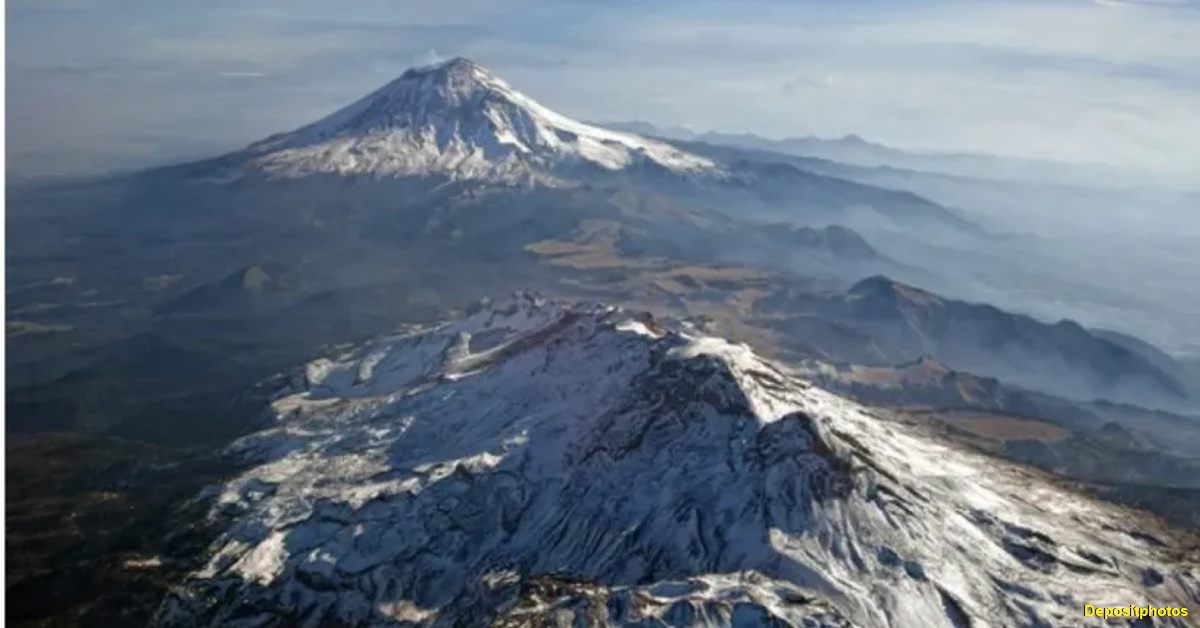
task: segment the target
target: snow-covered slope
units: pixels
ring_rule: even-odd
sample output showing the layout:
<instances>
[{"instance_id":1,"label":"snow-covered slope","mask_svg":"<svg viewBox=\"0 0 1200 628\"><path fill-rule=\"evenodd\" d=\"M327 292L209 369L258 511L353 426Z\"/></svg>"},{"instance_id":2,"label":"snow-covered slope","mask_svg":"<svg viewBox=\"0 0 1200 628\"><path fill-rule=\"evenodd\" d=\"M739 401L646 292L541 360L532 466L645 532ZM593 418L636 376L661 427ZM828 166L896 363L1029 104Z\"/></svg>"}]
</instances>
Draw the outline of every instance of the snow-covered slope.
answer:
<instances>
[{"instance_id":1,"label":"snow-covered slope","mask_svg":"<svg viewBox=\"0 0 1200 628\"><path fill-rule=\"evenodd\" d=\"M551 110L513 89L509 84L468 59L457 58L409 71L362 99L308 126L258 142L239 155L250 167L286 177L325 173L394 176L447 175L456 178L499 180L552 180L564 170L587 165L611 171L649 162L676 173L715 173L720 169L709 159L683 152L667 144L622 132L611 131L572 120Z\"/></svg>"},{"instance_id":2,"label":"snow-covered slope","mask_svg":"<svg viewBox=\"0 0 1200 628\"><path fill-rule=\"evenodd\" d=\"M1033 473L943 443L799 380L785 367L759 358L747 347L696 334L687 326L599 305L555 303L521 293L441 327L379 340L336 358L313 362L274 403L276 426L238 441L231 450L251 464L248 471L213 490L213 521L224 530L201 568L162 605L158 625L260 626L284 616L288 625L647 625L776 625L897 627L1102 625L1081 613L1084 606L1200 606L1197 566L1179 553L1180 537L1135 514L1067 492ZM1189 625L1177 617L1156 619L1158 625Z\"/></svg>"}]
</instances>

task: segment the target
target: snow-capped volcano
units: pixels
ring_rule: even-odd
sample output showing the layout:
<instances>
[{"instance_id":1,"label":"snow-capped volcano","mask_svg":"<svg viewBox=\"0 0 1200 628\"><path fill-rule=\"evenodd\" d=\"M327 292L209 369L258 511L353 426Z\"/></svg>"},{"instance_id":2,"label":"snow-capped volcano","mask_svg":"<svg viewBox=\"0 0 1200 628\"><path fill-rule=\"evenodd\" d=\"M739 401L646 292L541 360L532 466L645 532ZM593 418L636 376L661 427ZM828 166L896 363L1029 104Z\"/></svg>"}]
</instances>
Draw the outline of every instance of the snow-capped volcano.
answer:
<instances>
[{"instance_id":1,"label":"snow-capped volcano","mask_svg":"<svg viewBox=\"0 0 1200 628\"><path fill-rule=\"evenodd\" d=\"M253 144L243 153L253 167L281 176L299 176L322 173L398 176L437 174L460 178L513 180L518 179L544 180L576 166L589 165L611 171L649 162L678 173L714 172L718 167L709 159L684 152L664 143L584 124L552 111L512 88L508 83L466 58L455 59L406 71L400 77L358 101L310 125Z\"/></svg>"},{"instance_id":2,"label":"snow-capped volcano","mask_svg":"<svg viewBox=\"0 0 1200 628\"><path fill-rule=\"evenodd\" d=\"M955 627L974 626L1097 626L1104 622L1083 614L1084 606L1200 606L1197 566L1177 552L1183 538L1147 518L1058 488L1041 476L944 443L800 381L785 367L760 358L747 347L695 334L685 325L598 305L562 304L521 294L444 326L383 339L335 358L314 361L273 404L276 426L237 442L232 450L252 466L213 492L212 521L223 529L202 567L167 599L156 620L159 625L578 625ZM1187 625L1192 618L1156 617L1155 625Z\"/></svg>"}]
</instances>

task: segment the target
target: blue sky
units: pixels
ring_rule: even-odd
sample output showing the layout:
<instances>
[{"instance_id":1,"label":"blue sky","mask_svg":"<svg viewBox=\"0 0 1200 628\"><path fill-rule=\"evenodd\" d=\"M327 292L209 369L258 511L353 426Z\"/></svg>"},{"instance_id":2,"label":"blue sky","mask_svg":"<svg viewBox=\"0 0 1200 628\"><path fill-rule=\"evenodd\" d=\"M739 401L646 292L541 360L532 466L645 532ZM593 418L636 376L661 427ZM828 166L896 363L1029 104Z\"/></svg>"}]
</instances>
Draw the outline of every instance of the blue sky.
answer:
<instances>
[{"instance_id":1,"label":"blue sky","mask_svg":"<svg viewBox=\"0 0 1200 628\"><path fill-rule=\"evenodd\" d=\"M568 115L589 120L643 120L704 130L747 131L769 136L860 134L872 140L913 149L963 150L1113 164L1200 179L1200 5L1194 0L965 1L948 2L756 0L739 1L443 0L435 3L391 0L204 0L8 0L7 95L8 172L12 175L58 172L92 172L211 155L304 123L329 112L433 56L466 55L493 69L519 89Z\"/></svg>"}]
</instances>

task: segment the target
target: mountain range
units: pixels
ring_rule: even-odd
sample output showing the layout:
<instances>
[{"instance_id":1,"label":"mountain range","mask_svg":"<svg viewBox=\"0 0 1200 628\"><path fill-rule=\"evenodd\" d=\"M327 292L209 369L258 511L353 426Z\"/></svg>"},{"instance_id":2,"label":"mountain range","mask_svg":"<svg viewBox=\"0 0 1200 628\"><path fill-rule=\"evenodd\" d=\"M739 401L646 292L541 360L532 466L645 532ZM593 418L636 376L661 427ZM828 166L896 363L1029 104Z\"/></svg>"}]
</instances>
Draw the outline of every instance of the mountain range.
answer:
<instances>
[{"instance_id":1,"label":"mountain range","mask_svg":"<svg viewBox=\"0 0 1200 628\"><path fill-rule=\"evenodd\" d=\"M1054 393L1178 409L1190 402L1192 377L1166 354L1098 338L1064 323L1053 329L997 309L939 306L927 311L901 298L834 299L804 296L841 291L874 274L914 284L938 284L943 271L897 260L882 249L927 248L943 237L980 249L990 238L955 211L911 194L815 174L766 154L713 145L670 143L581 123L546 108L472 61L458 58L411 71L324 119L214 159L124 176L11 192L9 220L17 238L9 246L10 283L9 318L49 332L16 336L9 369L38 385L75 373L69 382L102 381L77 347L124 347L122 336L184 336L187 347L217 334L221 343L287 364L325 343L383 332L400 311L429 316L460 306L485 290L534 287L566 295L626 299L690 314L762 312L760 324L786 336L774 344L806 346L825 358L875 364L903 362L931 352L956 367L1043 388L1051 380ZM1055 378L1031 375L1052 364ZM987 354L996 347L1012 348L1016 354ZM32 407L47 407L40 391Z\"/></svg>"},{"instance_id":2,"label":"mountain range","mask_svg":"<svg viewBox=\"0 0 1200 628\"><path fill-rule=\"evenodd\" d=\"M1111 334L1089 330L1066 319L1052 324L989 306L943 298L938 295L877 275L857 283L844 293L828 296L807 294L769 297L759 302L764 314L790 318L799 328L814 320L837 323L872 339L852 352L833 335L813 334L816 349L822 348L822 339L830 340L826 355L835 355L848 362L870 365L900 364L931 354L962 371L991 376L1027 388L1084 400L1123 399L1153 407L1191 408L1194 395L1187 368L1164 354L1113 340Z\"/></svg>"},{"instance_id":3,"label":"mountain range","mask_svg":"<svg viewBox=\"0 0 1200 628\"><path fill-rule=\"evenodd\" d=\"M1098 186L1117 188L1144 185L1149 182L1159 186L1194 190L1194 184L1181 177L1157 176L1151 172L1132 173L1127 169L1101 163L1072 163L1047 159L1025 158L966 152L938 152L899 149L866 139L856 134L847 134L840 137L818 137L814 136L771 138L744 132L697 131L677 126L662 126L643 121L609 121L605 126L646 136L681 141L733 146L825 160L839 164L866 168L937 173L951 176L1060 185Z\"/></svg>"},{"instance_id":4,"label":"mountain range","mask_svg":"<svg viewBox=\"0 0 1200 628\"><path fill-rule=\"evenodd\" d=\"M153 609L157 625L247 624L278 616L290 622L470 625L488 619L507 625L612 616L611 622L972 625L1076 622L1078 604L1194 600L1195 573L1182 556L1189 538L1147 515L1084 497L1085 491L1138 496L1136 481L1187 492L1188 452L1165 447L1124 475L1104 474L1104 456L1141 457L1176 427L1197 424L1195 374L1169 354L1133 336L1036 318L917 287L944 284L969 255L998 239L957 210L915 194L838 177L769 151L663 139L586 124L549 110L476 63L458 58L414 69L328 117L215 158L124 175L10 189L8 261L8 430L26 435L22 487L38 486L47 430L165 445L188 462L138 450L132 463L92 476L45 479L59 493L24 492L23 550L69 546L80 516L112 523L110 507L153 510L115 541L86 539L71 578L56 580L27 555L19 589L57 597L112 578L169 598ZM137 499L146 477L193 489L193 462L214 485L164 518L162 503ZM38 519L79 485L95 489L45 535ZM1192 524L1191 498L1137 502L1185 526ZM44 604L28 617L117 611L75 596L71 604ZM999 454L1089 485L1077 487L994 459ZM529 288L554 297L518 296L480 305L477 297ZM885 408L867 409L815 385ZM963 411L1054 416L961 416ZM130 537L162 551L134 553ZM93 452L80 470L110 460Z\"/></svg>"}]
</instances>

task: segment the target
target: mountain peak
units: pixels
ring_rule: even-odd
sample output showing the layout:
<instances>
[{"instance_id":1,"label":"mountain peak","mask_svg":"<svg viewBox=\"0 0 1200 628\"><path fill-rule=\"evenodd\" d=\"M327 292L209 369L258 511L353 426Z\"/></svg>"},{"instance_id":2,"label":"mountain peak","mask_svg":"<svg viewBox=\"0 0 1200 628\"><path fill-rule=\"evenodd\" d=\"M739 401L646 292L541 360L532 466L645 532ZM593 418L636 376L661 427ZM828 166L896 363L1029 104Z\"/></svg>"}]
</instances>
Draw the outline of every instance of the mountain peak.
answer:
<instances>
[{"instance_id":1,"label":"mountain peak","mask_svg":"<svg viewBox=\"0 0 1200 628\"><path fill-rule=\"evenodd\" d=\"M379 96L395 90L393 88L408 89L413 82L419 82L423 89L441 90L445 93L466 95L480 91L513 92L512 88L495 74L476 62L464 57L453 58L428 65L409 68L396 79L374 94Z\"/></svg>"},{"instance_id":2,"label":"mountain peak","mask_svg":"<svg viewBox=\"0 0 1200 628\"><path fill-rule=\"evenodd\" d=\"M831 224L823 227L799 226L780 226L790 232L790 242L797 246L813 249L822 249L840 259L853 260L865 260L878 259L880 255L858 232L844 226Z\"/></svg>"},{"instance_id":3,"label":"mountain peak","mask_svg":"<svg viewBox=\"0 0 1200 628\"><path fill-rule=\"evenodd\" d=\"M476 62L468 58L459 56L449 58L422 66L414 66L405 71L406 74L438 73L455 73L488 72L485 68Z\"/></svg>"},{"instance_id":4,"label":"mountain peak","mask_svg":"<svg viewBox=\"0 0 1200 628\"><path fill-rule=\"evenodd\" d=\"M712 160L684 152L663 142L581 123L545 107L476 62L461 56L433 64L412 68L365 97L309 125L253 144L241 154L248 159L250 169L287 177L321 174L388 176L440 175L458 179L524 180L553 181L581 166L613 172L647 163L678 173L719 172Z\"/></svg>"},{"instance_id":5,"label":"mountain peak","mask_svg":"<svg viewBox=\"0 0 1200 628\"><path fill-rule=\"evenodd\" d=\"M598 304L564 304L519 294L436 328L378 340L336 357L315 361L271 404L275 425L236 442L227 453L249 462L246 469L210 491L215 540L160 609L155 626L283 622L290 625L539 625L551 623L622 625L853 625L857 626L1076 625L1082 601L1100 606L1194 604L1197 583L1192 566L1162 550L1185 540L1126 510L1089 499L971 450L942 442L921 429L884 418L800 380L784 366L761 359L749 347L683 331L651 329L637 314ZM1147 569L1170 585L1144 586Z\"/></svg>"},{"instance_id":6,"label":"mountain peak","mask_svg":"<svg viewBox=\"0 0 1200 628\"><path fill-rule=\"evenodd\" d=\"M856 282L849 290L849 294L853 295L862 296L889 294L894 293L900 284L894 280L882 275L873 275Z\"/></svg>"}]
</instances>

